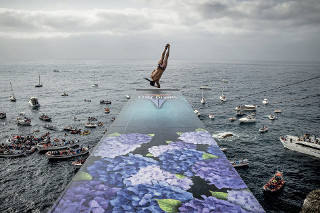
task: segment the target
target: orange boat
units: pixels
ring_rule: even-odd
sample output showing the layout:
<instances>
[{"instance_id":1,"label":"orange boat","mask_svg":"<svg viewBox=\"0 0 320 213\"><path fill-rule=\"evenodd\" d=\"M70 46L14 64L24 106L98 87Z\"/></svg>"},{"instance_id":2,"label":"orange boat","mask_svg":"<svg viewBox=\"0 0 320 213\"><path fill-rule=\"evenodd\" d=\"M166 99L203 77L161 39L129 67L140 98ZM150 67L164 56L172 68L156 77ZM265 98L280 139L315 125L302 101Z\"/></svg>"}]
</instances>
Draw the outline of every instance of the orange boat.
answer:
<instances>
[{"instance_id":1,"label":"orange boat","mask_svg":"<svg viewBox=\"0 0 320 213\"><path fill-rule=\"evenodd\" d=\"M263 190L266 192L276 192L278 191L284 186L285 182L283 178L283 172L277 171L273 177L263 186Z\"/></svg>"}]
</instances>

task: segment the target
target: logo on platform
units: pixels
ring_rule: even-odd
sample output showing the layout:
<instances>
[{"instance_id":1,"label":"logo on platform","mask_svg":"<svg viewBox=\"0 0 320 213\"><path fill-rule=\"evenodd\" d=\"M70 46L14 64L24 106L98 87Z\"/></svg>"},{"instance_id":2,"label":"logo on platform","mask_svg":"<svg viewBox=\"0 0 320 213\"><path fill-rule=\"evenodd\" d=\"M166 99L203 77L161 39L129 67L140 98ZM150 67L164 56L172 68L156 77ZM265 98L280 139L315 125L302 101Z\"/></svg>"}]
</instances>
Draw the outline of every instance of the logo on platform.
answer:
<instances>
[{"instance_id":1,"label":"logo on platform","mask_svg":"<svg viewBox=\"0 0 320 213\"><path fill-rule=\"evenodd\" d=\"M161 107L165 101L174 99L178 99L178 97L174 95L168 94L144 94L146 95L138 96L139 99L145 99L149 100L153 102L157 108L161 108Z\"/></svg>"}]
</instances>

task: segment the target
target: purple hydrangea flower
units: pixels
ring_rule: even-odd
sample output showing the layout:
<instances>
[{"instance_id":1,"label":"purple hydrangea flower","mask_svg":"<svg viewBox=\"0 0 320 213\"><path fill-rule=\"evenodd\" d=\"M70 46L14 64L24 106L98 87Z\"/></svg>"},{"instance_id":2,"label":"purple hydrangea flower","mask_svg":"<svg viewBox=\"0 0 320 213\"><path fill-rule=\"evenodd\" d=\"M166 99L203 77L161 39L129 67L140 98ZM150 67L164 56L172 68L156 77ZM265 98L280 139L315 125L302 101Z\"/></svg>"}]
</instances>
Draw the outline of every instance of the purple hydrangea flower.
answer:
<instances>
[{"instance_id":1,"label":"purple hydrangea flower","mask_svg":"<svg viewBox=\"0 0 320 213\"><path fill-rule=\"evenodd\" d=\"M119 136L106 137L101 141L93 152L92 155L97 157L100 156L104 158L115 158L116 156L125 155L131 152L140 147L143 143L147 143L151 141L152 137L151 136L138 133L131 133L129 134L123 134Z\"/></svg>"},{"instance_id":2,"label":"purple hydrangea flower","mask_svg":"<svg viewBox=\"0 0 320 213\"><path fill-rule=\"evenodd\" d=\"M242 189L247 188L247 187L243 181L234 168L233 168L228 160L224 158L219 158L215 159L212 159L204 161L199 161L194 164L194 166L192 166L192 170L195 174L195 175L200 177L205 180L210 182L210 184L214 184L217 188L222 189L220 188Z\"/></svg>"},{"instance_id":3,"label":"purple hydrangea flower","mask_svg":"<svg viewBox=\"0 0 320 213\"><path fill-rule=\"evenodd\" d=\"M134 185L143 184L148 185L159 184L165 181L168 185L173 186L180 188L184 190L187 190L191 188L190 185L194 185L193 184L192 180L187 177L185 177L181 179L177 177L177 176L166 171L160 170L162 169L158 166L154 165L151 165L140 169L138 173L124 180L124 182L127 186Z\"/></svg>"},{"instance_id":4,"label":"purple hydrangea flower","mask_svg":"<svg viewBox=\"0 0 320 213\"><path fill-rule=\"evenodd\" d=\"M219 149L221 148L217 145L212 145L214 146L210 146L207 148L207 152L216 156L220 158L225 158L226 160L226 157L222 150Z\"/></svg>"},{"instance_id":5,"label":"purple hydrangea flower","mask_svg":"<svg viewBox=\"0 0 320 213\"><path fill-rule=\"evenodd\" d=\"M98 181L82 181L80 182L73 182L71 186L67 190L65 194L56 206L53 212L65 213L74 212L101 212L112 211L113 207L110 203L110 200L116 197L116 193L121 189L119 188L113 188L105 184Z\"/></svg>"},{"instance_id":6,"label":"purple hydrangea flower","mask_svg":"<svg viewBox=\"0 0 320 213\"><path fill-rule=\"evenodd\" d=\"M198 131L194 132L186 132L181 134L179 138L179 139L184 141L188 143L197 144L204 144L213 145L217 145L217 144L214 139L210 134L209 132L205 131Z\"/></svg>"},{"instance_id":7,"label":"purple hydrangea flower","mask_svg":"<svg viewBox=\"0 0 320 213\"><path fill-rule=\"evenodd\" d=\"M120 156L113 158L105 158L96 161L91 165L87 167L88 172L94 180L98 180L109 183L111 185L119 187L123 187L124 185L123 180L132 176L138 173L141 168L146 167L150 165L156 165L159 163L151 158L145 157L138 154L132 155L134 154L129 154L129 156Z\"/></svg>"},{"instance_id":8,"label":"purple hydrangea flower","mask_svg":"<svg viewBox=\"0 0 320 213\"><path fill-rule=\"evenodd\" d=\"M159 206L156 200L159 199L172 199L179 200L183 202L187 202L193 199L193 197L191 193L184 191L179 188L171 186L165 183L161 183L157 184L151 185L146 185L140 184L125 188L118 192L116 197L109 202L114 206L113 212L164 212Z\"/></svg>"},{"instance_id":9,"label":"purple hydrangea flower","mask_svg":"<svg viewBox=\"0 0 320 213\"><path fill-rule=\"evenodd\" d=\"M253 212L262 213L266 212L264 210L251 192L247 190L233 190L229 191L228 189L228 201L232 203L240 206L248 211Z\"/></svg>"},{"instance_id":10,"label":"purple hydrangea flower","mask_svg":"<svg viewBox=\"0 0 320 213\"><path fill-rule=\"evenodd\" d=\"M179 206L179 211L182 213L205 213L218 212L233 213L235 212L240 213L244 213L248 212L246 211L239 206L224 200L221 200L214 197L207 197L203 195L203 200L197 199L195 199L183 204L180 208Z\"/></svg>"},{"instance_id":11,"label":"purple hydrangea flower","mask_svg":"<svg viewBox=\"0 0 320 213\"><path fill-rule=\"evenodd\" d=\"M182 148L191 149L196 149L196 145L194 144L186 143L182 141L178 141L176 142L172 142L167 145L164 145L154 146L148 149L148 150L154 157L158 157L163 153L169 150L178 149L184 149Z\"/></svg>"},{"instance_id":12,"label":"purple hydrangea flower","mask_svg":"<svg viewBox=\"0 0 320 213\"><path fill-rule=\"evenodd\" d=\"M184 149L179 150L177 149L173 149L175 150L170 150L164 153L159 156L160 162L160 167L164 170L168 171L175 174L180 173L178 174L183 174L189 177L191 177L194 175L191 169L191 168L196 162L204 160L201 156L205 153L198 151L194 150Z\"/></svg>"}]
</instances>

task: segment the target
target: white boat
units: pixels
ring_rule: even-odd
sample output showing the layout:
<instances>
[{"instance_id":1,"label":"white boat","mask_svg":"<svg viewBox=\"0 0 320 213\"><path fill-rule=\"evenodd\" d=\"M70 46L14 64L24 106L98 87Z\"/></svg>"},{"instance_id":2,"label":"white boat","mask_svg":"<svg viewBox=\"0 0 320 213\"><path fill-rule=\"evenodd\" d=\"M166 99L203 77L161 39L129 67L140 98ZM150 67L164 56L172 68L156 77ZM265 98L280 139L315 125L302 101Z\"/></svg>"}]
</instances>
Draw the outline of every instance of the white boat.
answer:
<instances>
[{"instance_id":1,"label":"white boat","mask_svg":"<svg viewBox=\"0 0 320 213\"><path fill-rule=\"evenodd\" d=\"M40 82L40 74L39 77L39 82L36 86L35 84L35 87L42 87L42 84Z\"/></svg>"},{"instance_id":2,"label":"white boat","mask_svg":"<svg viewBox=\"0 0 320 213\"><path fill-rule=\"evenodd\" d=\"M259 132L263 133L267 131L268 131L268 127L266 126L262 126L264 127L259 128Z\"/></svg>"},{"instance_id":3,"label":"white boat","mask_svg":"<svg viewBox=\"0 0 320 213\"><path fill-rule=\"evenodd\" d=\"M94 85L90 85L93 87L98 87L98 84L92 84Z\"/></svg>"},{"instance_id":4,"label":"white boat","mask_svg":"<svg viewBox=\"0 0 320 213\"><path fill-rule=\"evenodd\" d=\"M249 160L247 159L242 159L238 160L230 161L231 165L234 167L238 167L249 166Z\"/></svg>"},{"instance_id":5,"label":"white boat","mask_svg":"<svg viewBox=\"0 0 320 213\"><path fill-rule=\"evenodd\" d=\"M204 104L205 104L205 100L206 101L204 97L204 90L211 90L211 88L207 86L201 86L200 89L202 90L202 94L201 103Z\"/></svg>"},{"instance_id":6,"label":"white boat","mask_svg":"<svg viewBox=\"0 0 320 213\"><path fill-rule=\"evenodd\" d=\"M299 137L295 136L287 135L288 136L280 137L280 140L284 147L289 149L295 151L310 155L316 157L320 158L320 140L314 136L306 135L303 137Z\"/></svg>"},{"instance_id":7,"label":"white boat","mask_svg":"<svg viewBox=\"0 0 320 213\"><path fill-rule=\"evenodd\" d=\"M100 100L100 104L111 104L111 101L109 100Z\"/></svg>"},{"instance_id":8,"label":"white boat","mask_svg":"<svg viewBox=\"0 0 320 213\"><path fill-rule=\"evenodd\" d=\"M85 127L90 128L95 128L98 126L94 123L89 122L85 124Z\"/></svg>"},{"instance_id":9,"label":"white boat","mask_svg":"<svg viewBox=\"0 0 320 213\"><path fill-rule=\"evenodd\" d=\"M232 116L234 117L230 117L228 120L231 122L233 122L237 120L236 117Z\"/></svg>"},{"instance_id":10,"label":"white boat","mask_svg":"<svg viewBox=\"0 0 320 213\"><path fill-rule=\"evenodd\" d=\"M224 91L224 87L223 87L221 96L220 97L220 101L225 102L227 100L226 97L223 92Z\"/></svg>"},{"instance_id":11,"label":"white boat","mask_svg":"<svg viewBox=\"0 0 320 213\"><path fill-rule=\"evenodd\" d=\"M201 115L201 114L198 110L194 110L194 112L199 118Z\"/></svg>"},{"instance_id":12,"label":"white boat","mask_svg":"<svg viewBox=\"0 0 320 213\"><path fill-rule=\"evenodd\" d=\"M63 96L68 96L68 94L64 92L60 95Z\"/></svg>"},{"instance_id":13,"label":"white boat","mask_svg":"<svg viewBox=\"0 0 320 213\"><path fill-rule=\"evenodd\" d=\"M39 119L47 122L51 122L52 118L47 115L43 114L39 117Z\"/></svg>"},{"instance_id":14,"label":"white boat","mask_svg":"<svg viewBox=\"0 0 320 213\"><path fill-rule=\"evenodd\" d=\"M61 159L67 159L78 156L89 154L89 149L86 147L80 147L82 148L72 149L71 147L71 149L52 151L48 151L46 154L46 155L49 160L52 159L58 160Z\"/></svg>"},{"instance_id":15,"label":"white boat","mask_svg":"<svg viewBox=\"0 0 320 213\"><path fill-rule=\"evenodd\" d=\"M130 99L130 96L128 95L125 96L127 97L125 98Z\"/></svg>"},{"instance_id":16,"label":"white boat","mask_svg":"<svg viewBox=\"0 0 320 213\"><path fill-rule=\"evenodd\" d=\"M16 98L13 92L12 85L10 81L11 89L12 93L9 98L10 101L15 102L16 100Z\"/></svg>"},{"instance_id":17,"label":"white boat","mask_svg":"<svg viewBox=\"0 0 320 213\"><path fill-rule=\"evenodd\" d=\"M79 145L72 142L49 142L51 143L37 144L37 148L39 151L40 152L51 151L65 149L72 148L77 146Z\"/></svg>"},{"instance_id":18,"label":"white boat","mask_svg":"<svg viewBox=\"0 0 320 213\"><path fill-rule=\"evenodd\" d=\"M262 102L262 104L267 105L268 104L268 100L269 99L265 98L264 99Z\"/></svg>"},{"instance_id":19,"label":"white boat","mask_svg":"<svg viewBox=\"0 0 320 213\"><path fill-rule=\"evenodd\" d=\"M283 112L279 109L277 109L273 111L275 112L273 113L281 113Z\"/></svg>"},{"instance_id":20,"label":"white boat","mask_svg":"<svg viewBox=\"0 0 320 213\"><path fill-rule=\"evenodd\" d=\"M40 105L38 101L37 97L31 97L29 101L29 103L32 108L36 108L40 107Z\"/></svg>"},{"instance_id":21,"label":"white boat","mask_svg":"<svg viewBox=\"0 0 320 213\"><path fill-rule=\"evenodd\" d=\"M201 99L201 103L204 104L205 102L205 98L203 96Z\"/></svg>"},{"instance_id":22,"label":"white boat","mask_svg":"<svg viewBox=\"0 0 320 213\"><path fill-rule=\"evenodd\" d=\"M45 123L44 128L55 131L57 130L57 128L51 125L47 124L46 125Z\"/></svg>"},{"instance_id":23,"label":"white boat","mask_svg":"<svg viewBox=\"0 0 320 213\"><path fill-rule=\"evenodd\" d=\"M235 109L238 111L242 110L243 111L255 111L257 107L257 105L240 105L242 106L237 106Z\"/></svg>"},{"instance_id":24,"label":"white boat","mask_svg":"<svg viewBox=\"0 0 320 213\"><path fill-rule=\"evenodd\" d=\"M221 81L224 83L228 83L228 80L224 79Z\"/></svg>"},{"instance_id":25,"label":"white boat","mask_svg":"<svg viewBox=\"0 0 320 213\"><path fill-rule=\"evenodd\" d=\"M0 119L2 119L6 118L6 113L0 112Z\"/></svg>"},{"instance_id":26,"label":"white boat","mask_svg":"<svg viewBox=\"0 0 320 213\"><path fill-rule=\"evenodd\" d=\"M254 116L248 115L250 116L246 116L245 118L240 118L239 121L241 123L252 123L256 122L256 118L255 120Z\"/></svg>"},{"instance_id":27,"label":"white boat","mask_svg":"<svg viewBox=\"0 0 320 213\"><path fill-rule=\"evenodd\" d=\"M268 116L270 120L275 120L277 117L274 115L270 115Z\"/></svg>"},{"instance_id":28,"label":"white boat","mask_svg":"<svg viewBox=\"0 0 320 213\"><path fill-rule=\"evenodd\" d=\"M26 117L24 112L20 112L17 118L16 119L17 124L23 126L31 126L31 119L27 117Z\"/></svg>"},{"instance_id":29,"label":"white boat","mask_svg":"<svg viewBox=\"0 0 320 213\"><path fill-rule=\"evenodd\" d=\"M209 118L212 119L214 119L215 118L213 114L209 114Z\"/></svg>"}]
</instances>

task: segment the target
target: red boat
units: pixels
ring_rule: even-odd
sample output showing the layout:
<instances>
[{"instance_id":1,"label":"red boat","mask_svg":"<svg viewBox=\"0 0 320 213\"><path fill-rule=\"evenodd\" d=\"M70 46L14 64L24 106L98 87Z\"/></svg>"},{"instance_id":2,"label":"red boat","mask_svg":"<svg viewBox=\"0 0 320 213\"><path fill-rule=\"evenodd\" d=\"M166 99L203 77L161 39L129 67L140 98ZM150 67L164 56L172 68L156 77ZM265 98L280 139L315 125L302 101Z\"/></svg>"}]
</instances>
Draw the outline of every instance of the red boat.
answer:
<instances>
[{"instance_id":1,"label":"red boat","mask_svg":"<svg viewBox=\"0 0 320 213\"><path fill-rule=\"evenodd\" d=\"M285 182L283 178L283 176L282 172L278 171L277 171L273 177L263 186L263 190L266 192L276 192L278 191L284 186Z\"/></svg>"}]
</instances>

